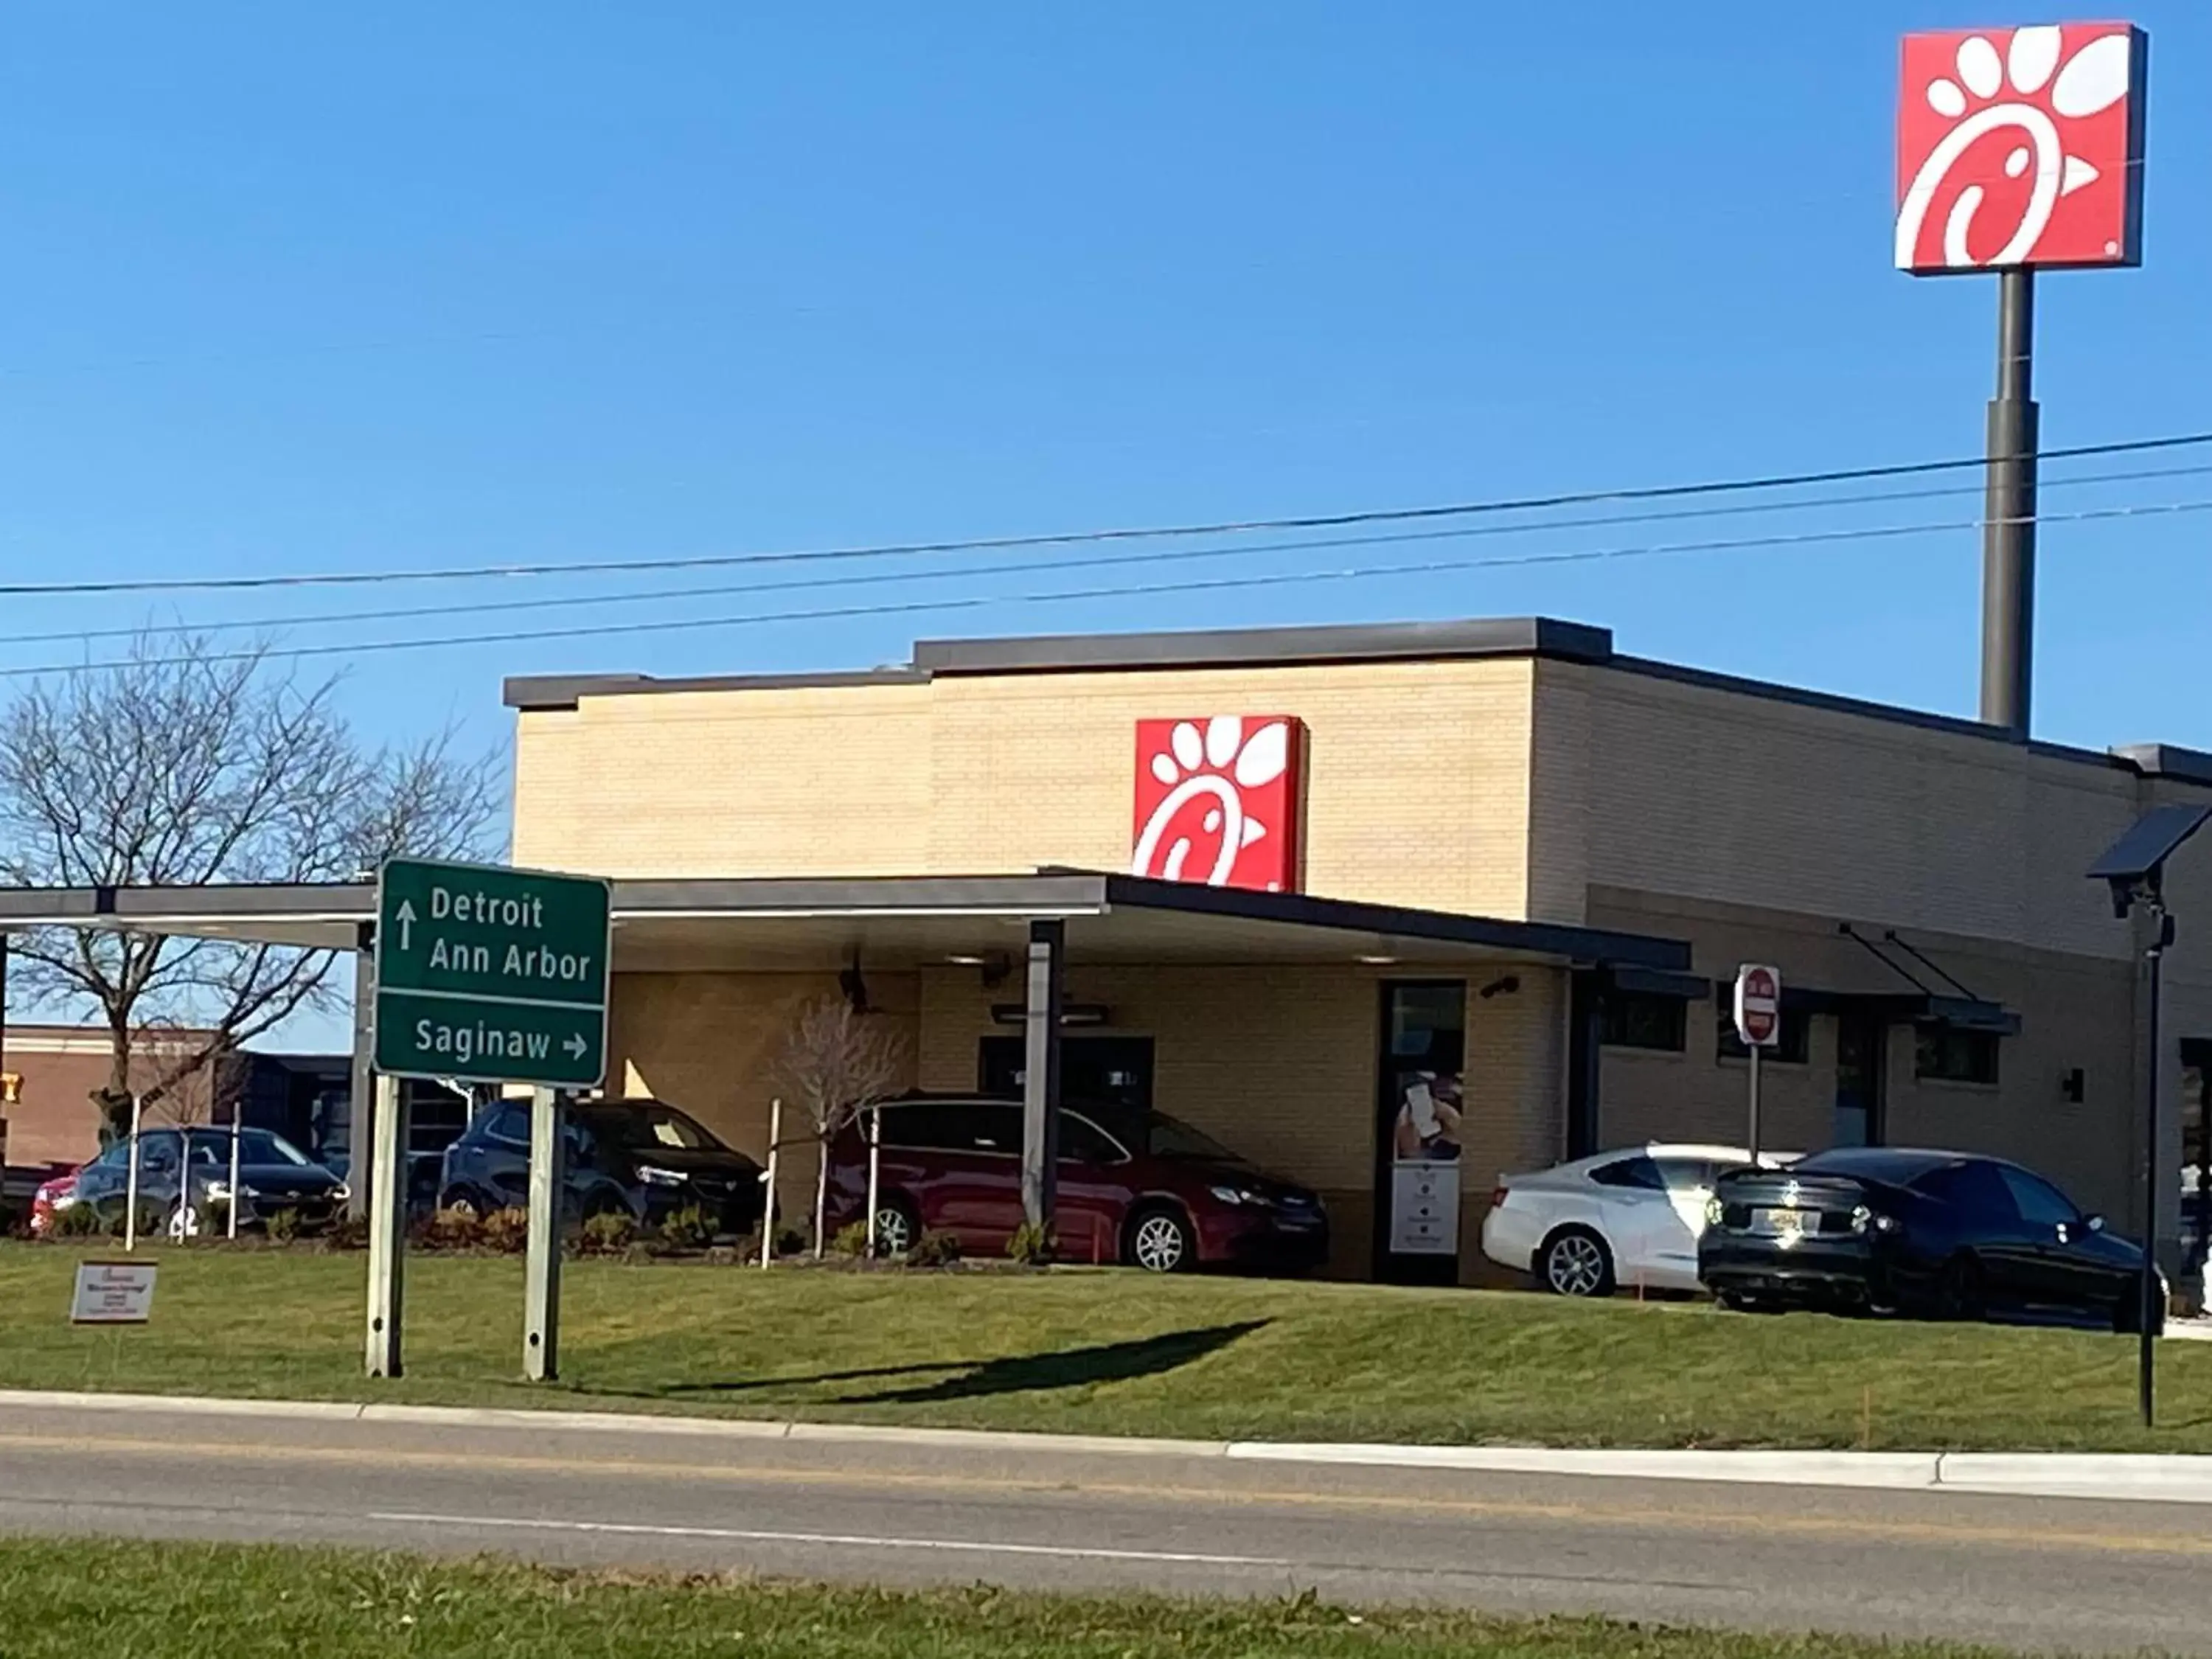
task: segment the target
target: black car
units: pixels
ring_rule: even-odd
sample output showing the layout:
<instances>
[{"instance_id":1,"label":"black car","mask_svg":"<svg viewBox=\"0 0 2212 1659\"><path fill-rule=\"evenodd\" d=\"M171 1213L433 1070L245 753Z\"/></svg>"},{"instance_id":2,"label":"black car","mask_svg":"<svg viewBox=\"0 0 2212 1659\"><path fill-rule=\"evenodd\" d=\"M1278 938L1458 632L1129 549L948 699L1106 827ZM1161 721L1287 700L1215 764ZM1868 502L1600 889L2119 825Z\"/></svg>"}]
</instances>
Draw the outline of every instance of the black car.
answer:
<instances>
[{"instance_id":1,"label":"black car","mask_svg":"<svg viewBox=\"0 0 2212 1659\"><path fill-rule=\"evenodd\" d=\"M138 1137L137 1194L142 1219L176 1238L196 1236L208 1229L216 1205L231 1201L232 1133L227 1127L142 1130ZM315 1230L336 1218L350 1194L343 1180L270 1131L246 1127L238 1133L240 1227L261 1226L277 1212L290 1211L303 1229ZM79 1172L71 1203L89 1204L105 1222L120 1222L128 1201L131 1139L118 1140Z\"/></svg>"},{"instance_id":2,"label":"black car","mask_svg":"<svg viewBox=\"0 0 2212 1659\"><path fill-rule=\"evenodd\" d=\"M672 1212L696 1206L716 1231L743 1234L757 1225L766 1203L760 1165L722 1143L682 1110L656 1101L588 1101L570 1107L567 1115L567 1206L573 1218L623 1212L641 1224L655 1223ZM530 1109L528 1102L502 1100L483 1109L445 1155L440 1206L483 1213L528 1205Z\"/></svg>"},{"instance_id":3,"label":"black car","mask_svg":"<svg viewBox=\"0 0 2212 1659\"><path fill-rule=\"evenodd\" d=\"M1698 1249L1699 1277L1725 1305L1741 1308L1805 1306L1967 1319L2003 1315L2090 1319L2127 1332L2140 1329L2143 1258L2140 1247L2108 1231L2101 1217L2085 1214L2052 1183L2027 1170L1995 1158L1939 1151L1869 1148L1824 1152L1778 1170L1734 1170L1717 1181Z\"/></svg>"}]
</instances>

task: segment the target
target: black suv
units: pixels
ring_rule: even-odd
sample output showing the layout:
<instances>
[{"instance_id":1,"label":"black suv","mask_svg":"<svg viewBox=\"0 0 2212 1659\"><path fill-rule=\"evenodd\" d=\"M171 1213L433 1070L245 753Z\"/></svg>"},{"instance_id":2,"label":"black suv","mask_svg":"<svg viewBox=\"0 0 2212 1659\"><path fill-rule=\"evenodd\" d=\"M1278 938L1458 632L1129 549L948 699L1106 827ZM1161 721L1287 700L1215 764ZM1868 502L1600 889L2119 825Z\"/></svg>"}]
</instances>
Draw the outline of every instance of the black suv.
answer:
<instances>
[{"instance_id":1,"label":"black suv","mask_svg":"<svg viewBox=\"0 0 2212 1659\"><path fill-rule=\"evenodd\" d=\"M717 1231L743 1234L758 1224L765 1204L760 1165L725 1145L685 1113L656 1100L589 1101L571 1106L567 1115L567 1208L573 1218L622 1212L641 1223L652 1224L675 1212L696 1206ZM530 1104L524 1101L507 1100L486 1107L445 1154L439 1205L480 1213L528 1204Z\"/></svg>"}]
</instances>

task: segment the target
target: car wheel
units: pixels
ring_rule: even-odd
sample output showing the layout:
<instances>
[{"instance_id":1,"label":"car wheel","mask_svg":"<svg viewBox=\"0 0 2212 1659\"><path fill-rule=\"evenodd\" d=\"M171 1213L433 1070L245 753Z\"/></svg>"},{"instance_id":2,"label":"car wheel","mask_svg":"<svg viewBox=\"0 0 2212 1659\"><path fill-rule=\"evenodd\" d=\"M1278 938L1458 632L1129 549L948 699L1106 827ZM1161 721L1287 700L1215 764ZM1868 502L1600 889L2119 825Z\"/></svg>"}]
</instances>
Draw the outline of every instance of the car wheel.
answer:
<instances>
[{"instance_id":1,"label":"car wheel","mask_svg":"<svg viewBox=\"0 0 2212 1659\"><path fill-rule=\"evenodd\" d=\"M1561 1230L1546 1243L1539 1260L1538 1279L1544 1288L1554 1294L1573 1297L1593 1297L1611 1295L1615 1286L1614 1267L1610 1253L1602 1238L1589 1230L1577 1227Z\"/></svg>"},{"instance_id":2,"label":"car wheel","mask_svg":"<svg viewBox=\"0 0 2212 1659\"><path fill-rule=\"evenodd\" d=\"M1165 1273L1187 1271L1195 1265L1195 1243L1188 1221L1178 1212L1161 1206L1139 1212L1131 1226L1128 1258L1139 1267L1149 1273Z\"/></svg>"},{"instance_id":3,"label":"car wheel","mask_svg":"<svg viewBox=\"0 0 2212 1659\"><path fill-rule=\"evenodd\" d=\"M1975 1257L1963 1253L1953 1258L1944 1268L1937 1290L1936 1308L1939 1318L1958 1322L1979 1322L1986 1317L1987 1307L1982 1270Z\"/></svg>"},{"instance_id":4,"label":"car wheel","mask_svg":"<svg viewBox=\"0 0 2212 1659\"><path fill-rule=\"evenodd\" d=\"M910 1201L899 1196L883 1196L878 1199L874 1217L876 1252L878 1255L898 1256L909 1253L921 1237L921 1226L918 1214Z\"/></svg>"}]
</instances>

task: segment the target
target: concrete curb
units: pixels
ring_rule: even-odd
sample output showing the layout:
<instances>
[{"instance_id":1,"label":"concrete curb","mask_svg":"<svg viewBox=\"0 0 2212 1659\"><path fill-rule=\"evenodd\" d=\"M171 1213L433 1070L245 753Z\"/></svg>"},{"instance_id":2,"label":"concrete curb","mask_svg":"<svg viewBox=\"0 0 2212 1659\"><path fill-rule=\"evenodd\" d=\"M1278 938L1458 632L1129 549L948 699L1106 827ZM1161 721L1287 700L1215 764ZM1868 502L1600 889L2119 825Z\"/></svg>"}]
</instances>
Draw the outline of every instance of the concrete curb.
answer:
<instances>
[{"instance_id":1,"label":"concrete curb","mask_svg":"<svg viewBox=\"0 0 2212 1659\"><path fill-rule=\"evenodd\" d=\"M1911 1491L2212 1504L2212 1455L1822 1452L1819 1451L1577 1449L1518 1447L1199 1441L569 1411L33 1390L0 1390L0 1410L50 1410L377 1423L452 1429L477 1428L896 1446L1022 1453L1032 1456L1105 1455L1594 1478Z\"/></svg>"}]
</instances>

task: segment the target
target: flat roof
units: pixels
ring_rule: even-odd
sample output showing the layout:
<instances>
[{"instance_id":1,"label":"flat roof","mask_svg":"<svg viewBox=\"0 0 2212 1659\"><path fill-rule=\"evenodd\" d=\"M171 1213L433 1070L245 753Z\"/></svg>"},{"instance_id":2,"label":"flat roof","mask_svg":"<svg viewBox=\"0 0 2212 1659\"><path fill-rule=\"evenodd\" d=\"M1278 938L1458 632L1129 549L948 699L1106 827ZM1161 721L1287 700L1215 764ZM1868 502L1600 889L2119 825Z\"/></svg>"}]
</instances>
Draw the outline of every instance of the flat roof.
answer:
<instances>
[{"instance_id":1,"label":"flat roof","mask_svg":"<svg viewBox=\"0 0 2212 1659\"><path fill-rule=\"evenodd\" d=\"M664 678L636 673L559 674L508 678L502 687L506 705L523 713L574 709L585 697L925 684L944 677L1111 672L1133 672L1371 662L1536 658L1573 662L1730 693L2018 746L2021 741L2005 728L1968 719L1622 654L1607 627L1540 617L1089 635L1063 635L917 641L908 664L815 673L737 674ZM2129 744L2102 751L2029 740L2030 752L2212 787L2212 754L2167 744Z\"/></svg>"},{"instance_id":2,"label":"flat roof","mask_svg":"<svg viewBox=\"0 0 2212 1659\"><path fill-rule=\"evenodd\" d=\"M1606 929L1507 920L1289 894L1259 893L1093 872L1056 869L1015 876L616 880L611 892L617 971L666 971L841 966L858 951L865 965L894 967L1020 951L1032 921L1057 919L1069 922L1069 955L1075 963L1294 963L1527 960L1680 971L1690 967L1691 947L1684 941ZM0 931L51 926L122 930L326 949L355 949L376 912L374 884L0 890Z\"/></svg>"}]
</instances>

